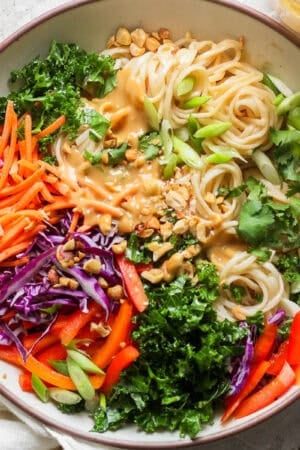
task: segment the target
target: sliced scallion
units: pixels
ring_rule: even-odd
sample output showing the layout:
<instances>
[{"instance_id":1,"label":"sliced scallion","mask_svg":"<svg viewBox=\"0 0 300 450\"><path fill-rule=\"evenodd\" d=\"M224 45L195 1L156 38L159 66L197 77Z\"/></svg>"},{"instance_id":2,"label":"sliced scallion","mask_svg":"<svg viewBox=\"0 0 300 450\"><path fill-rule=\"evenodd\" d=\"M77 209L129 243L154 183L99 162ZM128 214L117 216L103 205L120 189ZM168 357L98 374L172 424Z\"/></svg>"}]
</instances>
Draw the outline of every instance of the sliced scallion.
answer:
<instances>
[{"instance_id":1,"label":"sliced scallion","mask_svg":"<svg viewBox=\"0 0 300 450\"><path fill-rule=\"evenodd\" d=\"M163 150L164 154L164 158L168 158L170 154L171 154L173 149L172 134L172 130L171 125L169 121L165 119L163 119L161 125L161 129L160 134L162 142Z\"/></svg>"},{"instance_id":2,"label":"sliced scallion","mask_svg":"<svg viewBox=\"0 0 300 450\"><path fill-rule=\"evenodd\" d=\"M49 392L47 387L44 383L36 374L32 374L31 380L31 384L34 391L41 400L42 401L46 403L49 399Z\"/></svg>"},{"instance_id":3,"label":"sliced scallion","mask_svg":"<svg viewBox=\"0 0 300 450\"><path fill-rule=\"evenodd\" d=\"M235 157L235 152L227 151L225 151L221 153L215 153L210 155L206 157L206 161L209 163L214 164L223 164L228 162L233 159L234 155Z\"/></svg>"},{"instance_id":4,"label":"sliced scallion","mask_svg":"<svg viewBox=\"0 0 300 450\"><path fill-rule=\"evenodd\" d=\"M95 396L95 392L94 388L91 383L88 376L76 362L68 355L67 360L67 365L70 376L80 395L86 400L91 400Z\"/></svg>"},{"instance_id":5,"label":"sliced scallion","mask_svg":"<svg viewBox=\"0 0 300 450\"><path fill-rule=\"evenodd\" d=\"M176 151L183 162L189 166L196 169L201 169L203 166L203 162L201 158L197 152L189 145L183 141L174 136L173 139L174 150Z\"/></svg>"},{"instance_id":6,"label":"sliced scallion","mask_svg":"<svg viewBox=\"0 0 300 450\"><path fill-rule=\"evenodd\" d=\"M75 392L74 392L64 389L54 387L50 387L52 388L49 388L49 394L50 396L55 402L69 405L73 405L79 403L82 399L80 395Z\"/></svg>"},{"instance_id":7,"label":"sliced scallion","mask_svg":"<svg viewBox=\"0 0 300 450\"><path fill-rule=\"evenodd\" d=\"M221 135L227 131L231 126L231 122L222 122L220 123L210 124L203 127L198 130L194 135L195 138L206 138L217 137Z\"/></svg>"},{"instance_id":8,"label":"sliced scallion","mask_svg":"<svg viewBox=\"0 0 300 450\"><path fill-rule=\"evenodd\" d=\"M274 106L277 106L284 100L285 96L281 93L277 95L274 100L273 103Z\"/></svg>"},{"instance_id":9,"label":"sliced scallion","mask_svg":"<svg viewBox=\"0 0 300 450\"><path fill-rule=\"evenodd\" d=\"M176 95L180 97L188 94L193 90L195 83L195 78L192 76L188 76L180 81L177 86L176 89Z\"/></svg>"},{"instance_id":10,"label":"sliced scallion","mask_svg":"<svg viewBox=\"0 0 300 450\"><path fill-rule=\"evenodd\" d=\"M106 410L106 396L102 393L100 393L99 402L99 406L104 410Z\"/></svg>"},{"instance_id":11,"label":"sliced scallion","mask_svg":"<svg viewBox=\"0 0 300 450\"><path fill-rule=\"evenodd\" d=\"M197 108L201 106L211 99L211 96L196 96L183 103L182 108L184 109L188 109Z\"/></svg>"},{"instance_id":12,"label":"sliced scallion","mask_svg":"<svg viewBox=\"0 0 300 450\"><path fill-rule=\"evenodd\" d=\"M58 372L64 375L69 376L69 374L66 361L64 360L49 360L50 365Z\"/></svg>"},{"instance_id":13,"label":"sliced scallion","mask_svg":"<svg viewBox=\"0 0 300 450\"><path fill-rule=\"evenodd\" d=\"M297 107L291 110L288 115L287 121L288 125L289 125L298 130L300 130L300 106L297 106Z\"/></svg>"},{"instance_id":14,"label":"sliced scallion","mask_svg":"<svg viewBox=\"0 0 300 450\"><path fill-rule=\"evenodd\" d=\"M174 132L175 136L182 140L182 141L186 142L188 141L190 136L189 131L187 127L180 127L182 128L177 128Z\"/></svg>"},{"instance_id":15,"label":"sliced scallion","mask_svg":"<svg viewBox=\"0 0 300 450\"><path fill-rule=\"evenodd\" d=\"M160 121L158 115L158 113L155 107L149 98L145 96L144 99L144 108L150 127L155 130L159 130Z\"/></svg>"},{"instance_id":16,"label":"sliced scallion","mask_svg":"<svg viewBox=\"0 0 300 450\"><path fill-rule=\"evenodd\" d=\"M81 369L87 372L91 373L100 374L104 374L104 372L94 363L86 356L82 353L78 351L72 349L68 349L67 352L68 356L72 358L78 365Z\"/></svg>"},{"instance_id":17,"label":"sliced scallion","mask_svg":"<svg viewBox=\"0 0 300 450\"><path fill-rule=\"evenodd\" d=\"M299 91L286 98L278 105L276 110L278 115L281 115L286 113L299 106L300 106L300 91Z\"/></svg>"},{"instance_id":18,"label":"sliced scallion","mask_svg":"<svg viewBox=\"0 0 300 450\"><path fill-rule=\"evenodd\" d=\"M169 179L173 177L178 161L177 155L173 154L171 154L166 162L166 164L164 167L163 171L163 175L165 179Z\"/></svg>"},{"instance_id":19,"label":"sliced scallion","mask_svg":"<svg viewBox=\"0 0 300 450\"><path fill-rule=\"evenodd\" d=\"M281 181L279 175L270 158L263 152L259 150L257 150L252 154L252 158L255 163L262 174L267 180L273 184L277 185L281 183Z\"/></svg>"}]
</instances>

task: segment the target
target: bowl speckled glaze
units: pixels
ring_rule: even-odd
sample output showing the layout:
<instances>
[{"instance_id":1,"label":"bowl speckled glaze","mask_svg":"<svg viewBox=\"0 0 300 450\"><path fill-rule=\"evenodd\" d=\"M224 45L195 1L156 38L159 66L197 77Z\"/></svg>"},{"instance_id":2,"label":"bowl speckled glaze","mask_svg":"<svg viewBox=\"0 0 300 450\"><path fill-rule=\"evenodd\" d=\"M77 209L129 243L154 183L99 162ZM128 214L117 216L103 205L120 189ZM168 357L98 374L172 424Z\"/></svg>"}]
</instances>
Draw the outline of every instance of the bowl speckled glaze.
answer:
<instances>
[{"instance_id":1,"label":"bowl speckled glaze","mask_svg":"<svg viewBox=\"0 0 300 450\"><path fill-rule=\"evenodd\" d=\"M104 48L107 38L121 25L131 28L141 27L147 30L155 30L161 27L165 27L171 30L173 38L181 37L188 30L197 38L215 40L244 37L246 43L247 61L259 68L265 70L282 79L293 90L299 89L300 57L300 39L295 36L268 17L228 0L91 0L79 1L75 0L40 17L18 31L0 44L0 95L7 94L7 80L11 70L21 66L37 55L45 54L52 39L67 42L75 42L88 50L99 51ZM223 426L217 416L214 425L205 427L196 440L182 439L175 433L162 433L146 434L130 427L114 432L102 434L90 432L92 421L86 414L71 416L61 414L54 405L41 403L34 395L20 391L18 384L18 369L0 361L0 394L20 408L26 414L55 429L87 441L127 448L157 449L187 447L217 440L254 426L285 408L300 396L300 388L294 387L281 398L268 407L244 419L231 421Z\"/></svg>"}]
</instances>

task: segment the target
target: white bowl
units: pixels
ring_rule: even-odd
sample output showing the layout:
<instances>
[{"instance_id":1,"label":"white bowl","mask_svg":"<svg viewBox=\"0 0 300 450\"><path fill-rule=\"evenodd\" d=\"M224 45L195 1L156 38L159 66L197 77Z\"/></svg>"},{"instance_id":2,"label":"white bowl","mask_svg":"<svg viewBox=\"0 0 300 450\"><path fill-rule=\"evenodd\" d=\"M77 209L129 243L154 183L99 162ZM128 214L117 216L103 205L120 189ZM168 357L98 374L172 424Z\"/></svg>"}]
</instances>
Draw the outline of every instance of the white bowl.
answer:
<instances>
[{"instance_id":1,"label":"white bowl","mask_svg":"<svg viewBox=\"0 0 300 450\"><path fill-rule=\"evenodd\" d=\"M300 40L277 23L259 13L227 0L107 0L74 1L40 17L23 28L0 44L0 95L7 94L7 81L10 71L28 62L35 56L45 54L51 40L66 42L75 42L86 49L98 51L104 48L106 40L121 25L131 28L141 27L147 30L155 30L162 26L170 29L174 38L182 36L187 30L200 39L245 38L248 61L260 69L268 71L282 79L293 90L299 89L300 57ZM138 431L133 427L103 434L91 433L92 421L86 414L71 416L61 414L52 404L43 404L34 395L22 392L18 384L18 370L4 362L0 362L0 393L24 412L45 424L78 438L93 442L128 448L174 448L197 445L217 440L254 426L285 408L299 397L300 389L295 387L268 407L244 419L232 421L223 426L217 417L214 425L205 427L200 436L193 441L179 438L177 433L162 433L146 434Z\"/></svg>"}]
</instances>

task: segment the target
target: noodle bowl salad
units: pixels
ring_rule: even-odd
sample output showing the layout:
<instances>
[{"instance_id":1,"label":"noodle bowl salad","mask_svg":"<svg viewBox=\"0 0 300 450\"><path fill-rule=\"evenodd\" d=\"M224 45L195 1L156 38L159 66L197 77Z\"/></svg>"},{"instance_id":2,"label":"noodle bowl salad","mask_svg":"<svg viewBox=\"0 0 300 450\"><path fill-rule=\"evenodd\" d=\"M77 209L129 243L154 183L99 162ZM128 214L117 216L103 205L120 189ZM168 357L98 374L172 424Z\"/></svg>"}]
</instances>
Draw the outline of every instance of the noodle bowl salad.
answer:
<instances>
[{"instance_id":1,"label":"noodle bowl salad","mask_svg":"<svg viewBox=\"0 0 300 450\"><path fill-rule=\"evenodd\" d=\"M205 424L212 424L217 409L223 408L222 422L245 417L271 404L300 380L300 226L300 94L291 92L283 81L248 64L244 56L244 40L225 39L221 41L198 40L189 33L175 42L166 28L153 32L119 28L101 53L89 53L75 45L52 42L47 57L36 59L10 74L10 95L0 98L0 232L0 359L20 367L19 383L22 390L34 393L44 402L53 402L65 415L85 411L94 419L94 431L103 432L132 424L147 432L170 430L195 439Z\"/></svg>"}]
</instances>

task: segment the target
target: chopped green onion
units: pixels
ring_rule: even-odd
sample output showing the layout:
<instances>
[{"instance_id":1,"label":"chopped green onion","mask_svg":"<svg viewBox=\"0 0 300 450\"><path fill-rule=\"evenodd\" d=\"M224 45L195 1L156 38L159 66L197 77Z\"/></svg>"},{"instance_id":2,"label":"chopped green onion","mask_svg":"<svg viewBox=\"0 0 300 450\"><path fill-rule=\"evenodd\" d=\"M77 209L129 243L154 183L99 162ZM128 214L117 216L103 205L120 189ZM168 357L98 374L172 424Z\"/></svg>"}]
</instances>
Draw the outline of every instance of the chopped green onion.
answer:
<instances>
[{"instance_id":1,"label":"chopped green onion","mask_svg":"<svg viewBox=\"0 0 300 450\"><path fill-rule=\"evenodd\" d=\"M104 410L106 410L106 396L102 393L100 393L99 402L99 406Z\"/></svg>"},{"instance_id":2,"label":"chopped green onion","mask_svg":"<svg viewBox=\"0 0 300 450\"><path fill-rule=\"evenodd\" d=\"M262 81L262 83L270 88L275 94L276 95L280 94L280 90L278 88L274 83L273 81L267 73L264 73Z\"/></svg>"},{"instance_id":3,"label":"chopped green onion","mask_svg":"<svg viewBox=\"0 0 300 450\"><path fill-rule=\"evenodd\" d=\"M293 294L298 294L300 291L300 281L296 281L292 283L291 282L290 288L290 292Z\"/></svg>"},{"instance_id":4,"label":"chopped green onion","mask_svg":"<svg viewBox=\"0 0 300 450\"><path fill-rule=\"evenodd\" d=\"M206 161L209 163L214 164L220 164L229 162L235 155L236 157L236 153L232 151L225 151L221 153L215 153L206 157Z\"/></svg>"},{"instance_id":5,"label":"chopped green onion","mask_svg":"<svg viewBox=\"0 0 300 450\"><path fill-rule=\"evenodd\" d=\"M190 136L188 128L184 127L182 127L175 130L174 129L174 133L176 136L177 137L183 141L186 142L188 141Z\"/></svg>"},{"instance_id":6,"label":"chopped green onion","mask_svg":"<svg viewBox=\"0 0 300 450\"><path fill-rule=\"evenodd\" d=\"M197 108L200 106L201 106L211 99L211 96L196 96L185 102L182 106L183 109L188 109Z\"/></svg>"},{"instance_id":7,"label":"chopped green onion","mask_svg":"<svg viewBox=\"0 0 300 450\"><path fill-rule=\"evenodd\" d=\"M80 395L86 400L91 400L95 396L95 392L94 388L91 383L88 376L76 362L68 355L67 360L67 365L70 376Z\"/></svg>"},{"instance_id":8,"label":"chopped green onion","mask_svg":"<svg viewBox=\"0 0 300 450\"><path fill-rule=\"evenodd\" d=\"M160 134L162 142L164 157L167 158L171 154L173 149L172 136L172 129L169 121L165 119L162 120L162 121Z\"/></svg>"},{"instance_id":9,"label":"chopped green onion","mask_svg":"<svg viewBox=\"0 0 300 450\"><path fill-rule=\"evenodd\" d=\"M284 100L285 96L281 93L277 95L273 102L273 105L276 106L277 106Z\"/></svg>"},{"instance_id":10,"label":"chopped green onion","mask_svg":"<svg viewBox=\"0 0 300 450\"><path fill-rule=\"evenodd\" d=\"M194 135L195 138L205 138L216 137L221 135L227 131L231 126L231 122L222 122L220 123L210 124L203 127L198 130Z\"/></svg>"},{"instance_id":11,"label":"chopped green onion","mask_svg":"<svg viewBox=\"0 0 300 450\"><path fill-rule=\"evenodd\" d=\"M287 121L288 125L289 125L298 130L300 130L300 106L297 106L297 107L291 110L288 115Z\"/></svg>"},{"instance_id":12,"label":"chopped green onion","mask_svg":"<svg viewBox=\"0 0 300 450\"><path fill-rule=\"evenodd\" d=\"M196 169L201 169L203 166L203 162L201 158L195 150L189 145L183 141L174 136L173 138L173 142L174 148L177 152L182 161L189 166Z\"/></svg>"},{"instance_id":13,"label":"chopped green onion","mask_svg":"<svg viewBox=\"0 0 300 450\"><path fill-rule=\"evenodd\" d=\"M48 360L48 361L53 368L58 372L64 375L69 376L69 374L66 361L64 360L50 360L52 359Z\"/></svg>"},{"instance_id":14,"label":"chopped green onion","mask_svg":"<svg viewBox=\"0 0 300 450\"><path fill-rule=\"evenodd\" d=\"M89 413L94 413L98 407L99 405L99 399L97 395L92 399L90 400L85 400L85 407L86 411L91 412Z\"/></svg>"},{"instance_id":15,"label":"chopped green onion","mask_svg":"<svg viewBox=\"0 0 300 450\"><path fill-rule=\"evenodd\" d=\"M187 124L189 131L192 137L195 133L196 133L196 131L200 129L200 124L198 120L192 115L189 115Z\"/></svg>"},{"instance_id":16,"label":"chopped green onion","mask_svg":"<svg viewBox=\"0 0 300 450\"><path fill-rule=\"evenodd\" d=\"M41 400L41 401L46 402L49 400L49 393L48 389L44 383L36 374L32 374L31 380L31 384L34 391Z\"/></svg>"},{"instance_id":17,"label":"chopped green onion","mask_svg":"<svg viewBox=\"0 0 300 450\"><path fill-rule=\"evenodd\" d=\"M75 392L70 391L65 389L53 387L49 388L49 394L50 396L55 402L69 405L73 405L79 403L82 399L80 395Z\"/></svg>"},{"instance_id":18,"label":"chopped green onion","mask_svg":"<svg viewBox=\"0 0 300 450\"><path fill-rule=\"evenodd\" d=\"M86 356L82 353L78 351L70 349L68 349L67 352L68 356L72 358L78 365L81 369L87 372L91 373L100 374L104 374L104 372L94 363Z\"/></svg>"},{"instance_id":19,"label":"chopped green onion","mask_svg":"<svg viewBox=\"0 0 300 450\"><path fill-rule=\"evenodd\" d=\"M300 91L299 91L284 99L277 107L277 114L280 115L284 114L299 106L300 106Z\"/></svg>"},{"instance_id":20,"label":"chopped green onion","mask_svg":"<svg viewBox=\"0 0 300 450\"><path fill-rule=\"evenodd\" d=\"M270 158L263 152L259 150L256 150L252 155L253 160L264 177L273 184L277 185L281 183L281 181L279 175Z\"/></svg>"},{"instance_id":21,"label":"chopped green onion","mask_svg":"<svg viewBox=\"0 0 300 450\"><path fill-rule=\"evenodd\" d=\"M185 95L189 93L193 90L195 83L195 78L192 76L190 76L185 78L179 82L176 88L176 94L177 96L181 96Z\"/></svg>"},{"instance_id":22,"label":"chopped green onion","mask_svg":"<svg viewBox=\"0 0 300 450\"><path fill-rule=\"evenodd\" d=\"M178 157L174 153L172 154L171 154L166 162L166 164L163 171L163 175L165 179L169 179L173 177L175 169L177 165L178 161Z\"/></svg>"},{"instance_id":23,"label":"chopped green onion","mask_svg":"<svg viewBox=\"0 0 300 450\"><path fill-rule=\"evenodd\" d=\"M144 99L144 108L150 127L155 130L159 130L159 126L160 122L159 120L158 113L155 107L148 97L145 96Z\"/></svg>"}]
</instances>

